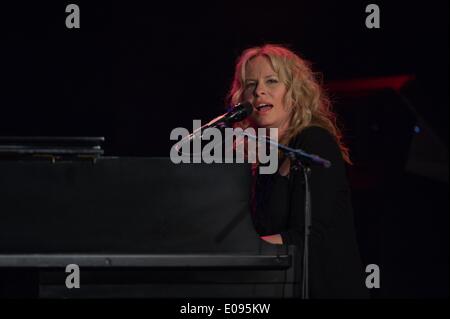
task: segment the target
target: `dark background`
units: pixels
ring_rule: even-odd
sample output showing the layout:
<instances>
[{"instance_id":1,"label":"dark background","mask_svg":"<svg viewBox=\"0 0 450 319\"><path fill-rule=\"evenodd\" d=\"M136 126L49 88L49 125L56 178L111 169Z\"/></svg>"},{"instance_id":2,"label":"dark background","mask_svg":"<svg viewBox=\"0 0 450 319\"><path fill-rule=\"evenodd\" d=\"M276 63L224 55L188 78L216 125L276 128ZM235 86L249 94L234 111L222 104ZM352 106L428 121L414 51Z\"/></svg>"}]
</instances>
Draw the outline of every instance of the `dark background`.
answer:
<instances>
[{"instance_id":1,"label":"dark background","mask_svg":"<svg viewBox=\"0 0 450 319\"><path fill-rule=\"evenodd\" d=\"M365 7L372 2L358 1L320 1L225 2L205 3L192 1L156 3L137 1L74 1L81 9L81 29L67 29L65 8L70 2L24 2L0 5L0 136L105 136L105 155L130 156L168 156L171 145L169 134L174 127L192 128L192 119L207 120L223 112L236 58L244 48L268 42L286 44L310 61L315 71L321 72L342 124L355 165L348 168L352 186L358 235L365 264L377 263L381 270L381 289L372 292L374 297L392 298L423 298L448 297L448 2L375 1L381 12L381 29L367 29ZM416 78L400 90L371 88L362 92L351 86L363 79L383 78L407 74ZM332 85L353 79L346 94Z\"/></svg>"}]
</instances>

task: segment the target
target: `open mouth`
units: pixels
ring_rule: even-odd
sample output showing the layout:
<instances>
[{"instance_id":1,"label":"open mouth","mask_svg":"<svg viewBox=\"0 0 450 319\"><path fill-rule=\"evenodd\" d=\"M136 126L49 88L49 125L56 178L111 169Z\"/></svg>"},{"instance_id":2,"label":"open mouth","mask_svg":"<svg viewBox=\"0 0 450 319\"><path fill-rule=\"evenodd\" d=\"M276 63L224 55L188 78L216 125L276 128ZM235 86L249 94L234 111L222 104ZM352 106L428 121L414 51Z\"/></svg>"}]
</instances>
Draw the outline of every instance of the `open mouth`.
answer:
<instances>
[{"instance_id":1,"label":"open mouth","mask_svg":"<svg viewBox=\"0 0 450 319\"><path fill-rule=\"evenodd\" d=\"M273 105L271 104L259 104L256 108L257 111L267 111L273 108Z\"/></svg>"}]
</instances>

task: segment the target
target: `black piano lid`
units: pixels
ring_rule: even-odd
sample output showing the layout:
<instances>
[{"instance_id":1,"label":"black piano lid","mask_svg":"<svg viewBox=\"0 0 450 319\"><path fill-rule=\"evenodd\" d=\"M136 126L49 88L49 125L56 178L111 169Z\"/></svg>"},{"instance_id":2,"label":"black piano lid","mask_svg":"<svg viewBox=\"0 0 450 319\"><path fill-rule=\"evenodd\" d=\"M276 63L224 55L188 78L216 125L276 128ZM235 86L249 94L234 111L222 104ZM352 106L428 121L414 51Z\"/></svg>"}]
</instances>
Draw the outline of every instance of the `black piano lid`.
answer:
<instances>
[{"instance_id":1,"label":"black piano lid","mask_svg":"<svg viewBox=\"0 0 450 319\"><path fill-rule=\"evenodd\" d=\"M104 137L65 136L0 136L0 145L9 145L13 144L24 145L73 145L99 145L106 141Z\"/></svg>"},{"instance_id":2,"label":"black piano lid","mask_svg":"<svg viewBox=\"0 0 450 319\"><path fill-rule=\"evenodd\" d=\"M96 156L104 154L101 145L105 140L105 137L52 136L0 136L0 155L7 156L11 156L15 155L20 156L25 156L38 154L61 155L94 155Z\"/></svg>"}]
</instances>

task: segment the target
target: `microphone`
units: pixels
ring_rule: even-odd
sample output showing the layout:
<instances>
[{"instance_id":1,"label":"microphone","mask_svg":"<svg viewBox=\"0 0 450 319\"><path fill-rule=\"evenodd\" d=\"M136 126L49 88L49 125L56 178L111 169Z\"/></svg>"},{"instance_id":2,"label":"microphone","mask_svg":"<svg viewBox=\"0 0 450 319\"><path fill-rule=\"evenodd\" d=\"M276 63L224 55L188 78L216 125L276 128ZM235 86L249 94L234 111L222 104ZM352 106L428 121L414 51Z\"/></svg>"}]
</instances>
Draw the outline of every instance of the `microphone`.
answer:
<instances>
[{"instance_id":1,"label":"microphone","mask_svg":"<svg viewBox=\"0 0 450 319\"><path fill-rule=\"evenodd\" d=\"M210 128L222 128L231 124L242 120L249 116L253 111L253 107L250 102L246 101L246 102L239 103L232 108L231 110L224 114L217 117L201 127L198 128L192 132L192 133L180 140L178 144L182 144L185 142L191 141L197 138L201 138L201 135L199 136L203 130Z\"/></svg>"},{"instance_id":2,"label":"microphone","mask_svg":"<svg viewBox=\"0 0 450 319\"><path fill-rule=\"evenodd\" d=\"M208 128L219 127L241 121L250 115L253 111L253 107L250 102L246 101L238 104L233 107L230 111L214 119L201 128L203 129Z\"/></svg>"}]
</instances>

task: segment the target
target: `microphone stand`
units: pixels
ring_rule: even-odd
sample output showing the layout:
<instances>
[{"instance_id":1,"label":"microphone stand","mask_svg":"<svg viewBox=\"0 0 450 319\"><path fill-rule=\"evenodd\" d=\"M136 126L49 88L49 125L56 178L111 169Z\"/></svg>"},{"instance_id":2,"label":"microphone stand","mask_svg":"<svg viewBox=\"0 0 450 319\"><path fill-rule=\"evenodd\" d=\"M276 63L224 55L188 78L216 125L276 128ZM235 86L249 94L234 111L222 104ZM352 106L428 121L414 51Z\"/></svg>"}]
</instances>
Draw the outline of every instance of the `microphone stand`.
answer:
<instances>
[{"instance_id":1,"label":"microphone stand","mask_svg":"<svg viewBox=\"0 0 450 319\"><path fill-rule=\"evenodd\" d=\"M304 221L304 243L303 248L302 271L302 288L301 293L302 299L309 299L309 246L310 230L312 222L311 195L309 181L311 174L311 167L307 164L302 163L292 152L286 154L290 158L291 162L290 173L292 179L294 173L302 169L305 183L305 197L304 210L305 214Z\"/></svg>"},{"instance_id":2,"label":"microphone stand","mask_svg":"<svg viewBox=\"0 0 450 319\"><path fill-rule=\"evenodd\" d=\"M318 165L327 168L331 167L331 162L316 155L307 153L300 149L294 149L278 143L272 140L268 137L260 137L244 132L243 134L253 139L260 140L262 139L266 142L282 151L291 161L290 172L294 173L302 169L305 183L305 205L304 234L304 241L302 265L302 287L301 292L302 299L309 299L309 249L310 229L312 225L311 193L310 188L311 165ZM290 174L291 178L293 178L293 174Z\"/></svg>"}]
</instances>

